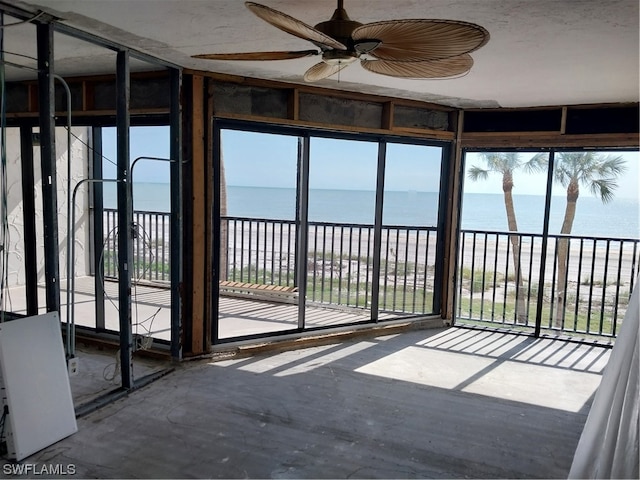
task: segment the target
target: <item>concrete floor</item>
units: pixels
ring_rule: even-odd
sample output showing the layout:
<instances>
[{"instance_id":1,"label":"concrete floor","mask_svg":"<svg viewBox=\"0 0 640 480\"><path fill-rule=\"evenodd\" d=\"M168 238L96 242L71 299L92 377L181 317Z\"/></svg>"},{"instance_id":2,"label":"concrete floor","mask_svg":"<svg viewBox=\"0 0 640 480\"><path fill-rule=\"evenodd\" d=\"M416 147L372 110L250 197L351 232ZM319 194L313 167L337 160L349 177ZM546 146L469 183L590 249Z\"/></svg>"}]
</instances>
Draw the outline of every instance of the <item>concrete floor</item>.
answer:
<instances>
[{"instance_id":1,"label":"concrete floor","mask_svg":"<svg viewBox=\"0 0 640 480\"><path fill-rule=\"evenodd\" d=\"M452 328L420 331L308 348L269 355L213 361L204 360L182 364L175 372L78 420L79 432L23 461L42 465L73 465L78 478L541 478L566 478L589 407L610 351L599 347L485 331Z\"/></svg>"}]
</instances>

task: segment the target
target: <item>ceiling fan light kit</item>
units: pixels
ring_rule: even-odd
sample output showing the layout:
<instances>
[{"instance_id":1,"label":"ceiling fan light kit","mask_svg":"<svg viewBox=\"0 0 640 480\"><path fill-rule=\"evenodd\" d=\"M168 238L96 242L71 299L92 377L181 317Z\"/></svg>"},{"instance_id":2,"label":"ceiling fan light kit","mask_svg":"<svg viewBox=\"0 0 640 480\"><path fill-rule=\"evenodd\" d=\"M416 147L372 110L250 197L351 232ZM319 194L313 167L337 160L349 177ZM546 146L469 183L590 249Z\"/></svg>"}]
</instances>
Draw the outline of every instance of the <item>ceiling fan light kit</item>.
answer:
<instances>
[{"instance_id":1,"label":"ceiling fan light kit","mask_svg":"<svg viewBox=\"0 0 640 480\"><path fill-rule=\"evenodd\" d=\"M343 0L337 0L338 4L331 19L313 27L284 13L254 2L245 2L246 7L264 21L287 33L309 41L321 50L201 54L192 57L213 60L244 60L255 61L296 59L320 54L323 60L310 68L304 74L304 81L313 82L332 76L359 59L362 67L371 72L394 77L422 79L454 78L466 75L474 64L470 54L483 46L489 41L489 32L479 25L462 21L434 19L420 19L390 20L364 24L350 19L343 7Z\"/></svg>"}]
</instances>

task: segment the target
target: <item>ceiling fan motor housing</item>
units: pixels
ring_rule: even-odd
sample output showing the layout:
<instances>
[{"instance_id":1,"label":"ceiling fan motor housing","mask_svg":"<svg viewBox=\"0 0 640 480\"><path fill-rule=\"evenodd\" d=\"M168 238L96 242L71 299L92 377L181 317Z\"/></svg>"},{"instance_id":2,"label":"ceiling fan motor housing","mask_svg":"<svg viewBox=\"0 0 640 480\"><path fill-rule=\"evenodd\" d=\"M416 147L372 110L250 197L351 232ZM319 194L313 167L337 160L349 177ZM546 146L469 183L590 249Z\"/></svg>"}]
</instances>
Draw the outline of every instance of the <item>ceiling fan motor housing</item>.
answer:
<instances>
[{"instance_id":1,"label":"ceiling fan motor housing","mask_svg":"<svg viewBox=\"0 0 640 480\"><path fill-rule=\"evenodd\" d=\"M354 30L362 25L362 23L351 20L344 8L337 8L330 20L315 25L315 29L344 44L349 50L353 50L353 42L351 35ZM323 50L328 48L325 45L318 45Z\"/></svg>"}]
</instances>

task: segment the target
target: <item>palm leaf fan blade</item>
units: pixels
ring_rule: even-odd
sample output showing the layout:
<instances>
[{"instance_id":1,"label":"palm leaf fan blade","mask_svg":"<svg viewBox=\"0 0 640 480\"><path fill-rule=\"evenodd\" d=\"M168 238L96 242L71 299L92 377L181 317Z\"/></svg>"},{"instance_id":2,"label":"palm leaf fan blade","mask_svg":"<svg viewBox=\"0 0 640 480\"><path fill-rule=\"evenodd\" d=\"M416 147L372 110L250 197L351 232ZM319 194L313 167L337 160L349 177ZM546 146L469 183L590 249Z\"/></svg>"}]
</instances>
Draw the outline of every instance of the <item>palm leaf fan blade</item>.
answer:
<instances>
[{"instance_id":1,"label":"palm leaf fan blade","mask_svg":"<svg viewBox=\"0 0 640 480\"><path fill-rule=\"evenodd\" d=\"M304 75L304 80L307 82L315 82L333 75L349 65L347 64L341 64L331 65L324 62L319 62L307 70Z\"/></svg>"},{"instance_id":2,"label":"palm leaf fan blade","mask_svg":"<svg viewBox=\"0 0 640 480\"><path fill-rule=\"evenodd\" d=\"M285 32L300 38L329 47L340 50L347 50L346 46L334 39L299 20L296 19L282 12L260 4L252 2L245 2L245 6L257 16L268 23Z\"/></svg>"},{"instance_id":3,"label":"palm leaf fan blade","mask_svg":"<svg viewBox=\"0 0 640 480\"><path fill-rule=\"evenodd\" d=\"M447 20L432 20L417 19L413 20L396 20L377 22L364 25L355 29L352 34L353 39L356 43L360 40L379 40L382 44L369 54L378 59L394 61L420 61L442 59L462 55L476 50L486 44L489 39L489 34L487 30L478 25L466 22Z\"/></svg>"},{"instance_id":4,"label":"palm leaf fan blade","mask_svg":"<svg viewBox=\"0 0 640 480\"><path fill-rule=\"evenodd\" d=\"M319 52L315 50L304 50L300 51L282 51L260 52L232 53L204 54L194 55L193 58L215 60L238 60L255 61L278 60L296 59L314 55L317 55Z\"/></svg>"},{"instance_id":5,"label":"palm leaf fan blade","mask_svg":"<svg viewBox=\"0 0 640 480\"><path fill-rule=\"evenodd\" d=\"M444 78L464 75L470 70L473 65L473 59L467 54L454 57L430 61L412 62L395 62L383 60L362 60L361 65L366 69L372 72L393 77L412 78Z\"/></svg>"}]
</instances>

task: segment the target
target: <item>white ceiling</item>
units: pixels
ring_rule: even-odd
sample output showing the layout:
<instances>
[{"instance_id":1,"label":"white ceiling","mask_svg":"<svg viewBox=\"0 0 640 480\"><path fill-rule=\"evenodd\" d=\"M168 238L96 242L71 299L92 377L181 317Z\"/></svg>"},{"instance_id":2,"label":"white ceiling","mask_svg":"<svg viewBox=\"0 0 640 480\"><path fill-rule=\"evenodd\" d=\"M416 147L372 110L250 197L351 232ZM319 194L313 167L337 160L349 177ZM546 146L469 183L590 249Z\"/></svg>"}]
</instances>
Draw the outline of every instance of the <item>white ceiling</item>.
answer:
<instances>
[{"instance_id":1,"label":"white ceiling","mask_svg":"<svg viewBox=\"0 0 640 480\"><path fill-rule=\"evenodd\" d=\"M440 18L461 20L480 24L490 32L491 38L488 44L473 54L475 65L466 77L447 80L405 80L373 74L354 63L335 77L316 83L325 87L423 100L459 107L508 107L630 102L637 102L639 97L639 2L635 0L345 0L345 8L352 19L362 23L399 18ZM304 71L318 61L318 57L266 62L224 62L191 59L192 54L209 53L309 49L312 44L282 32L253 15L240 0L17 0L12 3L33 12L41 10L59 17L66 24L188 68L296 83L301 83ZM115 53L60 34L55 35L55 70L62 75L112 73L115 68ZM258 0L263 3L312 25L330 18L336 5L334 0ZM11 54L16 53L35 57L35 29L32 24L4 29L6 60L32 66L33 60ZM28 78L33 72L7 67L7 78ZM152 65L134 61L132 70L154 69ZM5 16L5 24L14 19Z\"/></svg>"}]
</instances>

